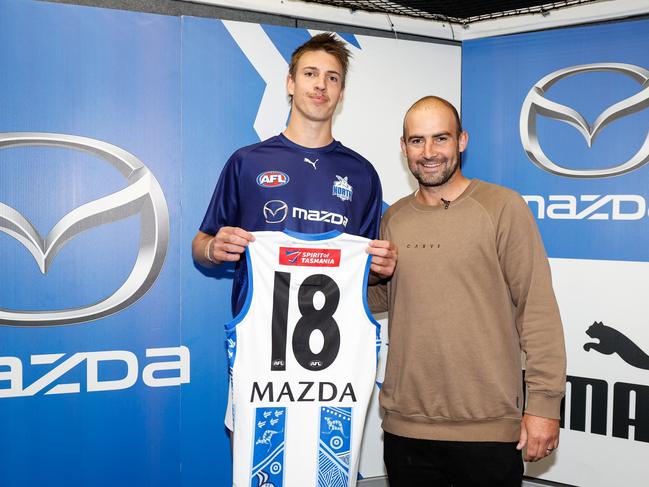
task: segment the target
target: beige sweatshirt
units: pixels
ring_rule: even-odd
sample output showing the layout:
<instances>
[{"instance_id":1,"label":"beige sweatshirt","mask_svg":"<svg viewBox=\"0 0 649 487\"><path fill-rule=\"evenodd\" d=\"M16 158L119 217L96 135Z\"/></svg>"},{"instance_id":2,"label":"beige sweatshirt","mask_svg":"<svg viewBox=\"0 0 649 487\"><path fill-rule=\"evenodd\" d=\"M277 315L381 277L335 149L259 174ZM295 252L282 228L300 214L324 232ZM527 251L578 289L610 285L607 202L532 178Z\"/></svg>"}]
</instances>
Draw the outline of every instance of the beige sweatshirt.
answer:
<instances>
[{"instance_id":1,"label":"beige sweatshirt","mask_svg":"<svg viewBox=\"0 0 649 487\"><path fill-rule=\"evenodd\" d=\"M565 350L561 320L552 287L549 264L536 224L524 200L515 191L474 179L462 195L445 208L422 205L411 195L402 199L388 209L381 224L381 237L398 245L398 265L389 284L369 287L368 298L373 312L389 310L389 341L387 367L379 401L385 413L383 427L390 433L413 438L466 441L518 441L523 403L521 351L526 352L527 414L559 419L560 403L565 391Z\"/></svg>"}]
</instances>

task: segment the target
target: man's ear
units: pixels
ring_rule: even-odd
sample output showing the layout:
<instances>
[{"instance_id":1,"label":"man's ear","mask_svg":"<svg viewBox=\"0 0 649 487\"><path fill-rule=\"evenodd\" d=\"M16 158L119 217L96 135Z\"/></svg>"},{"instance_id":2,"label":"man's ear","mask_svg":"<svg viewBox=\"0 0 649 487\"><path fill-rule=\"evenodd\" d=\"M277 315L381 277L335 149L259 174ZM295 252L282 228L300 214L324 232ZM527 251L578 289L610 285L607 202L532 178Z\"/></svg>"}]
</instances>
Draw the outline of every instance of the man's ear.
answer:
<instances>
[{"instance_id":1,"label":"man's ear","mask_svg":"<svg viewBox=\"0 0 649 487\"><path fill-rule=\"evenodd\" d=\"M467 132L463 130L460 134L459 139L459 148L458 146L459 152L464 152L468 144L468 139L469 137Z\"/></svg>"},{"instance_id":2,"label":"man's ear","mask_svg":"<svg viewBox=\"0 0 649 487\"><path fill-rule=\"evenodd\" d=\"M294 96L295 83L291 74L288 74L287 77L286 81L286 85L287 91L290 96Z\"/></svg>"},{"instance_id":3,"label":"man's ear","mask_svg":"<svg viewBox=\"0 0 649 487\"><path fill-rule=\"evenodd\" d=\"M403 137L400 137L400 144L403 155L407 157L406 147L406 143Z\"/></svg>"}]
</instances>

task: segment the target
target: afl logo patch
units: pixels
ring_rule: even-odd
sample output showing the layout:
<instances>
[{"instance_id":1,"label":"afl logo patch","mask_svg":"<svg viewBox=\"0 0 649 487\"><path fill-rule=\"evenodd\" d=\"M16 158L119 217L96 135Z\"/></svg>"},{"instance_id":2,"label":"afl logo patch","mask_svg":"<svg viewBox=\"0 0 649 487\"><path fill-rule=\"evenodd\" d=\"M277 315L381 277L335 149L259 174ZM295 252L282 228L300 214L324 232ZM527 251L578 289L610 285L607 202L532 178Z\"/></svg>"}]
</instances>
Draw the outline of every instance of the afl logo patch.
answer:
<instances>
[{"instance_id":1,"label":"afl logo patch","mask_svg":"<svg viewBox=\"0 0 649 487\"><path fill-rule=\"evenodd\" d=\"M256 181L259 186L268 188L284 186L288 183L290 179L288 175L282 172L278 171L267 171L259 174L257 177Z\"/></svg>"}]
</instances>

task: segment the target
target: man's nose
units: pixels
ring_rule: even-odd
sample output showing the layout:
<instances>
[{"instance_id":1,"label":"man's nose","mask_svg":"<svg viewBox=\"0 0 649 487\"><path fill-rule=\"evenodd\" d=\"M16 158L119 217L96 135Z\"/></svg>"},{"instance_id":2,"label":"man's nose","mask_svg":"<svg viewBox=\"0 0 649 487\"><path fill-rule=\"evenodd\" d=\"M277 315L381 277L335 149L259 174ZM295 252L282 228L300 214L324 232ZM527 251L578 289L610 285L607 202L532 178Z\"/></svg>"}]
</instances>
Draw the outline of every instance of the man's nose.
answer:
<instances>
[{"instance_id":1,"label":"man's nose","mask_svg":"<svg viewBox=\"0 0 649 487\"><path fill-rule=\"evenodd\" d=\"M316 81L315 88L324 91L326 88L326 74L323 74L316 77Z\"/></svg>"},{"instance_id":2,"label":"man's nose","mask_svg":"<svg viewBox=\"0 0 649 487\"><path fill-rule=\"evenodd\" d=\"M437 155L437 149L432 139L430 139L425 141L424 146L424 157L428 159L428 158L432 158Z\"/></svg>"}]
</instances>

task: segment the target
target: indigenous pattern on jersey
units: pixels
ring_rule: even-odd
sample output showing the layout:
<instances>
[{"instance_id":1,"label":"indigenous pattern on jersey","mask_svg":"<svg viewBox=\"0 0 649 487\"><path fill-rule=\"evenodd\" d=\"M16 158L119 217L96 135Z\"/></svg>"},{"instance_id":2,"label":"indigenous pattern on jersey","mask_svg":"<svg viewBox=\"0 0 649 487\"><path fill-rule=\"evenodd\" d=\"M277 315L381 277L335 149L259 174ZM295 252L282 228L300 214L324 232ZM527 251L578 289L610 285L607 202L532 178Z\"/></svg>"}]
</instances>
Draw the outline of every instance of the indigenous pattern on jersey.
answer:
<instances>
[{"instance_id":1,"label":"indigenous pattern on jersey","mask_svg":"<svg viewBox=\"0 0 649 487\"><path fill-rule=\"evenodd\" d=\"M319 460L318 469L318 487L344 487L349 485L349 473L351 457L351 442L352 408L321 407L320 414Z\"/></svg>"},{"instance_id":2,"label":"indigenous pattern on jersey","mask_svg":"<svg viewBox=\"0 0 649 487\"><path fill-rule=\"evenodd\" d=\"M269 487L283 484L285 438L286 408L256 408L252 474L252 485Z\"/></svg>"},{"instance_id":3,"label":"indigenous pattern on jersey","mask_svg":"<svg viewBox=\"0 0 649 487\"><path fill-rule=\"evenodd\" d=\"M234 425L233 454L233 485L239 487L348 487L356 485L360 446L367 408L373 388L379 344L379 325L371 316L365 297L370 258L366 251L368 239L335 231L314 235L286 232L254 232L255 238L246 251L250 284L243 310L226 328L231 384Z\"/></svg>"},{"instance_id":4,"label":"indigenous pattern on jersey","mask_svg":"<svg viewBox=\"0 0 649 487\"><path fill-rule=\"evenodd\" d=\"M239 149L229 159L222 172L200 229L204 233L215 235L222 226L237 226L249 231L280 231L287 229L304 233L320 233L335 230L372 239L377 238L382 208L382 196L379 178L371 163L336 140L323 148L312 149L299 146L280 134L263 142ZM245 299L247 273L245 261L240 261L236 268L233 285L232 306L235 313L239 313Z\"/></svg>"}]
</instances>

